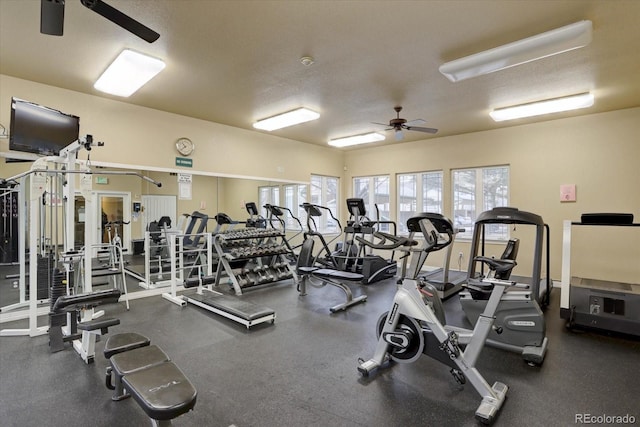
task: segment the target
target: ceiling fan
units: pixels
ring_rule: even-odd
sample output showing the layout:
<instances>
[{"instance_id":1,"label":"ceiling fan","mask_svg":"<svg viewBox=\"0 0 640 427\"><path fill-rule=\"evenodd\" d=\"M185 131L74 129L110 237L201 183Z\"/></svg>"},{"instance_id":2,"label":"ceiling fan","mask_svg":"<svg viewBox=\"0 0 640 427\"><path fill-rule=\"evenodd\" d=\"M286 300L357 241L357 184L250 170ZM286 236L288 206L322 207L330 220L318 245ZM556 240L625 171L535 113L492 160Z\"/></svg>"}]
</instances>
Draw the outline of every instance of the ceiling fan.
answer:
<instances>
[{"instance_id":1,"label":"ceiling fan","mask_svg":"<svg viewBox=\"0 0 640 427\"><path fill-rule=\"evenodd\" d=\"M388 124L389 128L385 130L394 130L396 140L399 141L404 139L403 130L415 131L433 134L437 133L438 129L416 126L413 124L423 124L427 122L422 119L418 119L410 121L400 117L399 115L402 108L401 106L395 106L394 109L397 113L397 117L393 119L392 118ZM387 124L379 123L373 123L382 125L387 126Z\"/></svg>"},{"instance_id":2,"label":"ceiling fan","mask_svg":"<svg viewBox=\"0 0 640 427\"><path fill-rule=\"evenodd\" d=\"M148 42L151 43L158 39L160 35L154 31L120 11L109 5L101 0L79 0L83 5L107 19ZM64 25L64 16L65 0L41 0L41 21L40 32L44 34L62 36Z\"/></svg>"}]
</instances>

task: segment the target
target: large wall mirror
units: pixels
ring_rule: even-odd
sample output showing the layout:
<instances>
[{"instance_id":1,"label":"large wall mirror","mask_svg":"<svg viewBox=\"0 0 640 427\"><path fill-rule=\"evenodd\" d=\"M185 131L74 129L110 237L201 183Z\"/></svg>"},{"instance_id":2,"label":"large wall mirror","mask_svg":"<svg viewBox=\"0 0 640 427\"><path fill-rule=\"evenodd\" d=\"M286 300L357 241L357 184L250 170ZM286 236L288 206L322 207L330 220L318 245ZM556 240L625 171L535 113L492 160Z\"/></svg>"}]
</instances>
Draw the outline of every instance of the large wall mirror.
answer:
<instances>
[{"instance_id":1,"label":"large wall mirror","mask_svg":"<svg viewBox=\"0 0 640 427\"><path fill-rule=\"evenodd\" d=\"M108 243L119 238L128 260L127 268L142 279L149 274L148 264L155 261L144 254L144 241L146 232L152 222L159 223L162 217L170 217L170 228L177 232L185 229L190 213L199 212L211 218L207 224L207 232L215 231L217 224L214 217L221 212L240 223L236 227L244 227L243 223L251 216L244 205L253 201L259 209L259 215L265 218L269 215L263 208L264 203L296 207L305 200L308 184L303 182L287 182L253 177L204 175L187 170L182 172L119 168L102 166L96 163L91 166L91 201L85 200L86 192L76 191L73 213L66 212L63 202L52 208L56 211L57 224L45 224L48 233L57 233L58 237L53 239L61 248L63 241L63 218L68 215L74 215L74 247L81 248L84 243L85 223L88 215L95 215L94 222L96 228L93 240L98 243ZM3 170L0 178L7 178L29 170L32 162L8 163L3 162ZM20 295L16 288L3 293L0 305L5 306L20 302ZM152 265L154 281L159 283L166 278L167 272L159 271ZM159 187L131 173L145 176L163 184ZM129 293L149 288L147 286L130 286ZM292 232L296 235L300 227L290 222ZM18 272L17 263L8 262Z\"/></svg>"}]
</instances>

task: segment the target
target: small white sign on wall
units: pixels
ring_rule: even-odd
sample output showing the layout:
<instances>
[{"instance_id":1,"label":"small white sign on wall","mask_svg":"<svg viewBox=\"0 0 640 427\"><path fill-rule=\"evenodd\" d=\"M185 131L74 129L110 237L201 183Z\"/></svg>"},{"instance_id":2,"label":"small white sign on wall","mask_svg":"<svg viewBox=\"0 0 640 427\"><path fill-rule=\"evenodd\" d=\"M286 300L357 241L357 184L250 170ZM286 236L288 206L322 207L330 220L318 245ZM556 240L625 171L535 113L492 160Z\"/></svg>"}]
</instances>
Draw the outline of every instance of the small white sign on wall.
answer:
<instances>
[{"instance_id":1,"label":"small white sign on wall","mask_svg":"<svg viewBox=\"0 0 640 427\"><path fill-rule=\"evenodd\" d=\"M181 200L192 200L192 176L193 175L189 174L177 173L178 185L178 198Z\"/></svg>"}]
</instances>

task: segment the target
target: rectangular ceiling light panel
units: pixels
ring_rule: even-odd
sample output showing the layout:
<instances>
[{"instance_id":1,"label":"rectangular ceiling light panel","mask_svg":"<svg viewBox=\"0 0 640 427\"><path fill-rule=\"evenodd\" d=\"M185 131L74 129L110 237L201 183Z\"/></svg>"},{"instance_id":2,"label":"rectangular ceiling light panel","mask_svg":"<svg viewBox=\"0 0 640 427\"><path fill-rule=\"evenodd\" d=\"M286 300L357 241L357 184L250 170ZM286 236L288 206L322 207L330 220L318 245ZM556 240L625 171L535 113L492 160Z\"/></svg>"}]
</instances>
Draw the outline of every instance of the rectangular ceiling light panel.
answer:
<instances>
[{"instance_id":1,"label":"rectangular ceiling light panel","mask_svg":"<svg viewBox=\"0 0 640 427\"><path fill-rule=\"evenodd\" d=\"M328 144L335 147L345 147L349 146L369 143L374 142L381 141L385 139L385 135L375 132L364 134L342 138L330 140Z\"/></svg>"},{"instance_id":2,"label":"rectangular ceiling light panel","mask_svg":"<svg viewBox=\"0 0 640 427\"><path fill-rule=\"evenodd\" d=\"M100 91L114 95L124 97L130 96L164 69L166 65L162 60L155 58L127 49L125 49L105 71L95 83L94 88Z\"/></svg>"},{"instance_id":3,"label":"rectangular ceiling light panel","mask_svg":"<svg viewBox=\"0 0 640 427\"><path fill-rule=\"evenodd\" d=\"M594 104L594 96L590 93L583 93L581 94L535 102L516 106L493 110L490 114L494 121L502 121L535 116L590 107Z\"/></svg>"},{"instance_id":4,"label":"rectangular ceiling light panel","mask_svg":"<svg viewBox=\"0 0 640 427\"><path fill-rule=\"evenodd\" d=\"M575 23L485 51L445 63L439 67L439 71L451 81L456 82L501 70L589 45L592 38L592 21L585 20Z\"/></svg>"},{"instance_id":5,"label":"rectangular ceiling light panel","mask_svg":"<svg viewBox=\"0 0 640 427\"><path fill-rule=\"evenodd\" d=\"M255 122L253 125L254 128L269 131L275 130L306 122L318 119L320 117L319 113L310 110L305 108L300 108L295 110Z\"/></svg>"}]
</instances>

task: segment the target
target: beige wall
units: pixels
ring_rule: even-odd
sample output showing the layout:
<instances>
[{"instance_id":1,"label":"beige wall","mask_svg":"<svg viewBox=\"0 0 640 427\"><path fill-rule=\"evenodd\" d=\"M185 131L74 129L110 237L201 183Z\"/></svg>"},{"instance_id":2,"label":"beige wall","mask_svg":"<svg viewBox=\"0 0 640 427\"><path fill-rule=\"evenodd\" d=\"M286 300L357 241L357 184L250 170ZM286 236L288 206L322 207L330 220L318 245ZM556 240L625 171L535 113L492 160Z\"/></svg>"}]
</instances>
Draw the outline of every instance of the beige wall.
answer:
<instances>
[{"instance_id":1,"label":"beige wall","mask_svg":"<svg viewBox=\"0 0 640 427\"><path fill-rule=\"evenodd\" d=\"M309 181L310 170L315 173L338 176L342 173L342 154L339 150L301 143L264 133L250 131L151 109L40 84L0 74L0 122L9 129L10 117L10 98L16 97L80 116L80 135L93 134L94 140L105 142L105 146L91 151L92 161L131 165L140 165L142 169L178 169L175 165L175 141L180 137L188 137L195 143L196 149L193 155L193 168L182 168L183 171L200 174L237 175L284 181ZM0 151L8 150L8 140L0 138ZM87 157L84 152L80 158ZM310 168L310 158L313 162Z\"/></svg>"},{"instance_id":2,"label":"beige wall","mask_svg":"<svg viewBox=\"0 0 640 427\"><path fill-rule=\"evenodd\" d=\"M444 215L451 216L451 170L456 168L477 167L495 165L510 165L510 206L541 215L551 230L552 277L559 280L561 265L562 221L568 219L579 222L582 212L629 212L634 214L636 222L640 222L640 111L640 107L624 110L512 127L496 130L380 147L366 148L345 153L346 174L344 182L348 195L352 177L379 174L390 174L392 183L392 201L396 196L395 174L406 172L444 170ZM598 251L580 258L579 245L574 245L574 273L589 277L638 283L640 279L640 227L616 233L608 229L615 238L597 240ZM561 184L577 184L577 201L573 203L560 203L559 190ZM468 244L458 244L454 250L455 257L461 251L468 256ZM526 259L526 251L519 259Z\"/></svg>"},{"instance_id":3,"label":"beige wall","mask_svg":"<svg viewBox=\"0 0 640 427\"><path fill-rule=\"evenodd\" d=\"M117 164L140 165L140 169L176 171L174 141L185 135L196 143L193 169L180 169L201 176L194 179L193 200L179 202L178 213L198 210L203 201L210 216L221 210L242 220L246 215L241 202L257 199L257 191L251 182L227 180L222 184L206 175L257 177L270 181L308 181L311 174L342 177L342 197L351 196L351 181L354 176L390 174L392 183L392 200L395 200L395 177L397 173L433 170L444 170L444 214L450 216L451 196L450 169L510 164L511 206L541 215L551 228L552 278L560 279L562 227L563 219L579 220L582 212L632 212L640 223L640 144L637 136L640 132L640 108L636 108L448 137L426 139L422 141L346 151L301 143L258 132L253 132L39 84L0 74L0 123L8 128L10 120L10 97L15 96L81 116L81 134L90 133L107 145L92 151L91 161ZM604 233L612 238L598 238L595 253L580 255L574 244L574 273L586 276L637 283L640 276L640 229L612 230ZM159 190L146 183L131 184L132 199L138 194L177 194L176 176L170 176ZM560 184L576 184L578 200L574 203L561 203L558 197ZM522 275L528 271L525 230L517 230L514 235L523 235ZM460 251L468 258L468 243L459 242L454 249L454 259ZM2 162L0 176L11 176L15 167ZM0 151L8 150L8 140L0 138ZM427 263L438 266L442 258L435 256ZM502 249L494 248L495 255Z\"/></svg>"}]
</instances>

